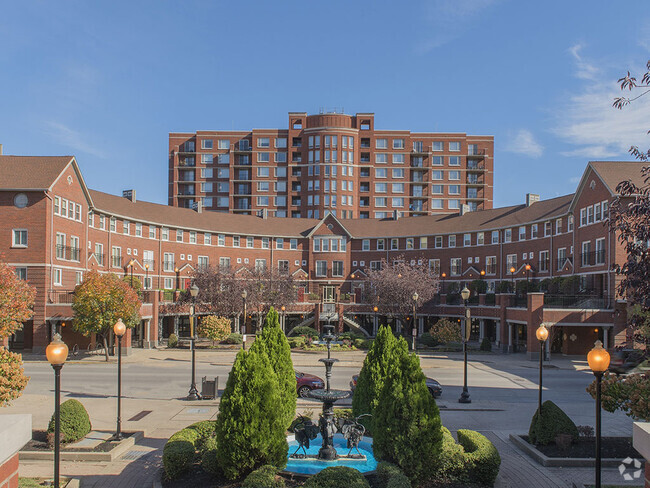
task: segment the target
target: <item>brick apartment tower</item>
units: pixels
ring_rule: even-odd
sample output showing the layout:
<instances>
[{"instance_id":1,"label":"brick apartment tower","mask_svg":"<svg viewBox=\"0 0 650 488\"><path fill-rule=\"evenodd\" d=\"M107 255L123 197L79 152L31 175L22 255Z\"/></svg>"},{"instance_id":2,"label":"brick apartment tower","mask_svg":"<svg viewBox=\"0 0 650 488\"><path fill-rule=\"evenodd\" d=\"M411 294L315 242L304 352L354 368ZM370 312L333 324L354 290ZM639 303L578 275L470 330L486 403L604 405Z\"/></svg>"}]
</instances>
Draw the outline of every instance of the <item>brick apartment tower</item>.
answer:
<instances>
[{"instance_id":1,"label":"brick apartment tower","mask_svg":"<svg viewBox=\"0 0 650 488\"><path fill-rule=\"evenodd\" d=\"M309 114L290 111L288 129L254 129L250 131L198 131L194 133L169 133L169 205L174 206L246 214L266 212L271 216L321 218L329 211L339 218L381 218L435 214L457 213L461 210L484 210L493 208L493 166L494 136L472 136L462 133L419 133L406 130L375 130L374 113L359 113L354 116L337 113Z\"/></svg>"}]
</instances>

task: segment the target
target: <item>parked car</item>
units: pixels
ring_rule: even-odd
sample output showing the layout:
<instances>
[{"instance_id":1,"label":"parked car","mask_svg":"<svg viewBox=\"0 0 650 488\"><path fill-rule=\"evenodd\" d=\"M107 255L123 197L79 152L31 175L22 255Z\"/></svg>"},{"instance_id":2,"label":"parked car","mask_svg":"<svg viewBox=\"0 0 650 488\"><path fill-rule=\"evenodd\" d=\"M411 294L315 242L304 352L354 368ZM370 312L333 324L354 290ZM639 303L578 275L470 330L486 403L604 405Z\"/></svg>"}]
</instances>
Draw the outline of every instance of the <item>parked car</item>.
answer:
<instances>
[{"instance_id":1,"label":"parked car","mask_svg":"<svg viewBox=\"0 0 650 488\"><path fill-rule=\"evenodd\" d=\"M434 379L426 377L426 385L429 391L434 398L440 397L442 393L442 387L439 382ZM350 383L350 387L353 394L356 387L357 380L359 375L354 375Z\"/></svg>"},{"instance_id":2,"label":"parked car","mask_svg":"<svg viewBox=\"0 0 650 488\"><path fill-rule=\"evenodd\" d=\"M612 372L618 374L623 374L628 372L636 367L648 358L644 350L636 349L622 349L613 353L611 359L609 369Z\"/></svg>"},{"instance_id":3,"label":"parked car","mask_svg":"<svg viewBox=\"0 0 650 488\"><path fill-rule=\"evenodd\" d=\"M297 393L299 397L304 398L308 398L309 391L316 389L323 389L325 385L324 381L320 377L306 373L295 371L295 373L297 384Z\"/></svg>"}]
</instances>

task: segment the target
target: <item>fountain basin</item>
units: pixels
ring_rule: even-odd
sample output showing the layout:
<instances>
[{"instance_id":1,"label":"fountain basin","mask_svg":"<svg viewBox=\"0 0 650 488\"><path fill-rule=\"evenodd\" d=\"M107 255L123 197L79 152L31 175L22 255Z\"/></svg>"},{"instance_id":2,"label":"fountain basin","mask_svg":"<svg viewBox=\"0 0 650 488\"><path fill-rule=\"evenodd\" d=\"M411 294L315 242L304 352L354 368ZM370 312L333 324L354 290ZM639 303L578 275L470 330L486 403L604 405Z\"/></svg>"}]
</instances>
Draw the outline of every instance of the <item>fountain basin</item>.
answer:
<instances>
[{"instance_id":1,"label":"fountain basin","mask_svg":"<svg viewBox=\"0 0 650 488\"><path fill-rule=\"evenodd\" d=\"M351 391L338 390L314 389L309 392L309 397L319 400L323 402L334 402L338 400L344 399L350 397Z\"/></svg>"},{"instance_id":2,"label":"fountain basin","mask_svg":"<svg viewBox=\"0 0 650 488\"><path fill-rule=\"evenodd\" d=\"M359 444L359 450L361 454L366 459L355 459L343 457L333 460L322 460L310 457L302 459L296 459L289 457L285 471L291 473L295 473L309 475L315 474L328 467L335 466L345 466L353 468L363 473L367 473L375 470L378 463L374 457L372 449L372 439L368 437L364 437ZM335 434L333 439L334 441L334 446L340 455L347 455L348 451L346 439L340 434ZM317 456L322 442L322 438L320 434L310 444L309 449L306 449L308 456ZM287 438L289 445L289 456L297 450L298 444L292 435ZM350 454L357 454L356 448ZM298 453L302 455L302 450Z\"/></svg>"}]
</instances>

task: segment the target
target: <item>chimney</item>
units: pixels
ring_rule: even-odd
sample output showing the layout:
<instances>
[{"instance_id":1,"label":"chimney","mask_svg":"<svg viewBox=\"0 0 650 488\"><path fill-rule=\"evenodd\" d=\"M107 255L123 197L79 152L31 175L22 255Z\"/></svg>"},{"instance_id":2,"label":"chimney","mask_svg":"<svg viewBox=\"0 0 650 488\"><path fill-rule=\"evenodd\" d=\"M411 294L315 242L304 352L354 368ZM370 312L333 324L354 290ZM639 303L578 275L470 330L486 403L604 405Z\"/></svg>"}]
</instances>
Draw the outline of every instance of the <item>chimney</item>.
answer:
<instances>
[{"instance_id":1,"label":"chimney","mask_svg":"<svg viewBox=\"0 0 650 488\"><path fill-rule=\"evenodd\" d=\"M2 147L3 147L1 143L0 146L0 157L3 153Z\"/></svg>"},{"instance_id":2,"label":"chimney","mask_svg":"<svg viewBox=\"0 0 650 488\"><path fill-rule=\"evenodd\" d=\"M393 213L393 220L398 221L400 217L400 212L398 210L394 210Z\"/></svg>"},{"instance_id":3,"label":"chimney","mask_svg":"<svg viewBox=\"0 0 650 488\"><path fill-rule=\"evenodd\" d=\"M203 209L203 205L202 200L198 200L195 205L196 205L196 209L197 213L202 213Z\"/></svg>"},{"instance_id":4,"label":"chimney","mask_svg":"<svg viewBox=\"0 0 650 488\"><path fill-rule=\"evenodd\" d=\"M459 215L465 215L465 214L470 212L470 206L467 204L462 204L460 207L459 211Z\"/></svg>"},{"instance_id":5,"label":"chimney","mask_svg":"<svg viewBox=\"0 0 650 488\"><path fill-rule=\"evenodd\" d=\"M127 199L134 203L136 202L136 191L133 189L129 189L131 190L123 190L122 196Z\"/></svg>"},{"instance_id":6,"label":"chimney","mask_svg":"<svg viewBox=\"0 0 650 488\"><path fill-rule=\"evenodd\" d=\"M539 194L527 193L526 196L526 206L528 207L532 205L534 203L540 201L540 196Z\"/></svg>"}]
</instances>

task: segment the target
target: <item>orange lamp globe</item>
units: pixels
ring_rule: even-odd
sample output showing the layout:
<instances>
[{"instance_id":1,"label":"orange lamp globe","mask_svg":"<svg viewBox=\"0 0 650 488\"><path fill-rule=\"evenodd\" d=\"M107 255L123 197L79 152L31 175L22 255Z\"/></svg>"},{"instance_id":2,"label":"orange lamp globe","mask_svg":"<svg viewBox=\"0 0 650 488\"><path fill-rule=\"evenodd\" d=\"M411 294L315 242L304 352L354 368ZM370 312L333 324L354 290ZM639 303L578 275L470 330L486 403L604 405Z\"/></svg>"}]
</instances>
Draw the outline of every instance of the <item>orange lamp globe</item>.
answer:
<instances>
[{"instance_id":1,"label":"orange lamp globe","mask_svg":"<svg viewBox=\"0 0 650 488\"><path fill-rule=\"evenodd\" d=\"M525 268L528 272L531 268L531 267L528 263Z\"/></svg>"},{"instance_id":2,"label":"orange lamp globe","mask_svg":"<svg viewBox=\"0 0 650 488\"><path fill-rule=\"evenodd\" d=\"M481 270L480 273L481 276L484 276L486 274L485 270Z\"/></svg>"},{"instance_id":3,"label":"orange lamp globe","mask_svg":"<svg viewBox=\"0 0 650 488\"><path fill-rule=\"evenodd\" d=\"M610 363L610 356L606 349L602 348L602 343L599 339L595 344L594 348L589 352L587 358L589 366L594 373L601 373L605 372L608 368Z\"/></svg>"},{"instance_id":4,"label":"orange lamp globe","mask_svg":"<svg viewBox=\"0 0 650 488\"><path fill-rule=\"evenodd\" d=\"M282 311L284 312L286 309L287 308L283 305L281 308Z\"/></svg>"},{"instance_id":5,"label":"orange lamp globe","mask_svg":"<svg viewBox=\"0 0 650 488\"><path fill-rule=\"evenodd\" d=\"M444 271L441 275L442 278L445 278L446 277L446 273Z\"/></svg>"},{"instance_id":6,"label":"orange lamp globe","mask_svg":"<svg viewBox=\"0 0 650 488\"><path fill-rule=\"evenodd\" d=\"M536 331L536 336L539 341L542 342L546 341L548 337L549 333L548 329L543 325L541 325Z\"/></svg>"},{"instance_id":7,"label":"orange lamp globe","mask_svg":"<svg viewBox=\"0 0 650 488\"><path fill-rule=\"evenodd\" d=\"M378 311L378 307L376 306L374 306L373 309L374 312L377 312Z\"/></svg>"},{"instance_id":8,"label":"orange lamp globe","mask_svg":"<svg viewBox=\"0 0 650 488\"><path fill-rule=\"evenodd\" d=\"M511 267L510 270L511 273L514 273L515 272L515 268L513 267Z\"/></svg>"},{"instance_id":9,"label":"orange lamp globe","mask_svg":"<svg viewBox=\"0 0 650 488\"><path fill-rule=\"evenodd\" d=\"M51 343L47 345L46 352L46 356L49 363L54 366L59 365L63 365L67 359L68 353L68 348L66 344L61 340L61 336L57 332L54 337Z\"/></svg>"},{"instance_id":10,"label":"orange lamp globe","mask_svg":"<svg viewBox=\"0 0 650 488\"><path fill-rule=\"evenodd\" d=\"M126 327L122 320L123 319L118 319L118 320L114 326L113 329L116 336L121 337L125 334L126 330Z\"/></svg>"}]
</instances>

